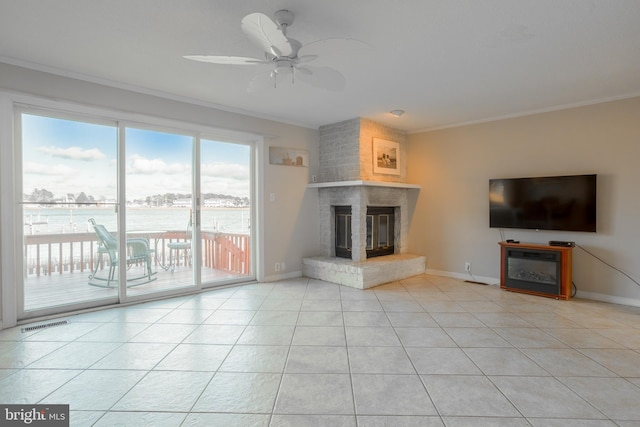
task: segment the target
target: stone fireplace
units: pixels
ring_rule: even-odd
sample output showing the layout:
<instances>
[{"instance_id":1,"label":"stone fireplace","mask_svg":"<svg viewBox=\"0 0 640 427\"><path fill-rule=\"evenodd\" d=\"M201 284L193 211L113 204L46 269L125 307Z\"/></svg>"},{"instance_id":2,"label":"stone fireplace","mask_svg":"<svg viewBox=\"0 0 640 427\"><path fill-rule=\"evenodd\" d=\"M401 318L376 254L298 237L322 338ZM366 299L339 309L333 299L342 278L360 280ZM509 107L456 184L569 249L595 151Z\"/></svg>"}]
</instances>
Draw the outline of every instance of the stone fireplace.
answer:
<instances>
[{"instance_id":1,"label":"stone fireplace","mask_svg":"<svg viewBox=\"0 0 640 427\"><path fill-rule=\"evenodd\" d=\"M355 119L346 122L320 127L320 181L309 185L310 189L316 187L319 197L320 233L320 256L303 259L303 275L362 289L424 273L426 266L425 257L407 254L407 234L411 209L419 192L419 186L405 183L406 163L402 154L406 137L403 133L364 119ZM373 137L400 142L400 175L373 174Z\"/></svg>"}]
</instances>

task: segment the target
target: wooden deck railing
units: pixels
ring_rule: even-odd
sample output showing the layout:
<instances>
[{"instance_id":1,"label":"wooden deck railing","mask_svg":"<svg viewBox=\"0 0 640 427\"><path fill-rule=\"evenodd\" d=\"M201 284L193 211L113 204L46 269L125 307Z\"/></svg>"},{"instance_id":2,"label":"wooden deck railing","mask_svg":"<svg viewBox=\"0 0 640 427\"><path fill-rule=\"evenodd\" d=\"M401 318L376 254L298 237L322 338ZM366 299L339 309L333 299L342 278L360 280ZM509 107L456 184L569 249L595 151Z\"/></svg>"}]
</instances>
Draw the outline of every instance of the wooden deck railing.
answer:
<instances>
[{"instance_id":1,"label":"wooden deck railing","mask_svg":"<svg viewBox=\"0 0 640 427\"><path fill-rule=\"evenodd\" d=\"M91 272L97 260L97 253L98 243L95 233L91 232L77 233L28 235L24 239L25 276L43 276L79 272ZM202 231L202 266L242 275L250 275L250 240L248 235ZM169 262L169 252L166 243L186 240L185 230L176 231L128 233L129 236L144 237L149 239L151 249L154 250L154 262L156 266L166 266ZM177 256L177 265L184 265L189 258L184 251Z\"/></svg>"},{"instance_id":2,"label":"wooden deck railing","mask_svg":"<svg viewBox=\"0 0 640 427\"><path fill-rule=\"evenodd\" d=\"M233 273L245 275L249 275L250 257L249 235L217 233L202 233L202 240L203 244L202 251L204 261L203 265L217 270L221 270Z\"/></svg>"}]
</instances>

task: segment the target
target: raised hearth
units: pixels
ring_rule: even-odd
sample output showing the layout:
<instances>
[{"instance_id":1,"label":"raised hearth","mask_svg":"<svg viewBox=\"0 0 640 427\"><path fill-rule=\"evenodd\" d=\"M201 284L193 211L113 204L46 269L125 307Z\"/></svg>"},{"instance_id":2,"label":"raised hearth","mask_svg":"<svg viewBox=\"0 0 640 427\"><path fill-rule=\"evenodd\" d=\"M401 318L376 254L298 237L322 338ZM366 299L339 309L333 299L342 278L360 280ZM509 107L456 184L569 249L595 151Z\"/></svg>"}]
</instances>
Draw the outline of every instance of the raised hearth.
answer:
<instances>
[{"instance_id":1,"label":"raised hearth","mask_svg":"<svg viewBox=\"0 0 640 427\"><path fill-rule=\"evenodd\" d=\"M303 275L310 277L360 289L364 289L424 273L426 269L426 257L406 253L406 242L410 211L410 199L418 194L413 192L420 186L410 184L361 181L344 181L340 182L309 184L310 188L318 188L320 199L320 228L321 256L307 258L303 258ZM367 259L367 242L366 219L367 209L373 206L394 206L396 212L394 216L394 253ZM351 210L351 227L350 231L352 238L351 259L336 257L336 239L335 206L349 206Z\"/></svg>"},{"instance_id":2,"label":"raised hearth","mask_svg":"<svg viewBox=\"0 0 640 427\"><path fill-rule=\"evenodd\" d=\"M423 274L426 268L426 257L408 254L397 254L371 258L358 263L344 258L328 257L311 257L303 259L303 275L309 277L359 289L367 289L382 284L418 275Z\"/></svg>"}]
</instances>

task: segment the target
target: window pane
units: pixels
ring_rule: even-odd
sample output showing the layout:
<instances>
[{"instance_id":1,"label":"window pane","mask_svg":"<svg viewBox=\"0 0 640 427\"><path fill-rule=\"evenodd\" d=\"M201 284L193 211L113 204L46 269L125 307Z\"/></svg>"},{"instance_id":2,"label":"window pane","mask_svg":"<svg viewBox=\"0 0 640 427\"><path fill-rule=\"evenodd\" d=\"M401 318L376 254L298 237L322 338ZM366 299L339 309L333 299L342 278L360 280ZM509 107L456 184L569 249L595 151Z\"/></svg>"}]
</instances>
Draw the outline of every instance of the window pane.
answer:
<instances>
[{"instance_id":1,"label":"window pane","mask_svg":"<svg viewBox=\"0 0 640 427\"><path fill-rule=\"evenodd\" d=\"M24 225L24 296L23 315L42 309L116 298L118 293L117 276L112 276L114 265L107 252L101 250L98 238L88 219L95 218L115 233L116 229L115 207L117 200L117 128L113 126L22 113L22 206Z\"/></svg>"},{"instance_id":2,"label":"window pane","mask_svg":"<svg viewBox=\"0 0 640 427\"><path fill-rule=\"evenodd\" d=\"M116 162L117 148L117 131L115 127L47 117L22 114L23 180L23 201L44 205L53 204L70 204L115 202L117 193L115 181L117 166Z\"/></svg>"},{"instance_id":3,"label":"window pane","mask_svg":"<svg viewBox=\"0 0 640 427\"><path fill-rule=\"evenodd\" d=\"M127 275L127 295L138 295L185 287L195 286L194 278L192 209L193 155L194 138L190 136L135 128L126 128L126 144L127 253L129 257Z\"/></svg>"},{"instance_id":4,"label":"window pane","mask_svg":"<svg viewBox=\"0 0 640 427\"><path fill-rule=\"evenodd\" d=\"M251 149L249 145L203 139L201 143L200 151L201 159L201 233L203 249L203 262L201 273L203 285L209 285L252 274L251 269L251 227L252 223L251 210Z\"/></svg>"}]
</instances>

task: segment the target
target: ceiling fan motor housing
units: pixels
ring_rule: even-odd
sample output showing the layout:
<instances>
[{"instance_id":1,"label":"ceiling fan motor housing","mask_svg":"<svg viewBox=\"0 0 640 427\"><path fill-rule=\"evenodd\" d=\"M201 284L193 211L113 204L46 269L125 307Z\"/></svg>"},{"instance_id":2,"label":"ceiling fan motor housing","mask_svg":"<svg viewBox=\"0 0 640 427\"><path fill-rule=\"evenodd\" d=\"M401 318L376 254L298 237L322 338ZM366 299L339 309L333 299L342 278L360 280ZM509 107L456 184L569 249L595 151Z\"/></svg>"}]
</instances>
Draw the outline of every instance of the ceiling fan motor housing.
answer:
<instances>
[{"instance_id":1,"label":"ceiling fan motor housing","mask_svg":"<svg viewBox=\"0 0 640 427\"><path fill-rule=\"evenodd\" d=\"M282 31L286 33L286 28L292 24L294 19L294 15L291 11L284 9L275 12L274 16L275 20L279 27L281 27Z\"/></svg>"}]
</instances>

